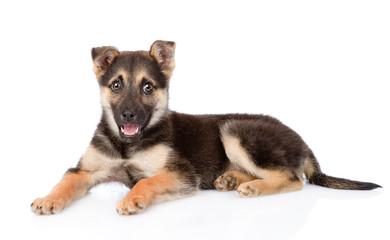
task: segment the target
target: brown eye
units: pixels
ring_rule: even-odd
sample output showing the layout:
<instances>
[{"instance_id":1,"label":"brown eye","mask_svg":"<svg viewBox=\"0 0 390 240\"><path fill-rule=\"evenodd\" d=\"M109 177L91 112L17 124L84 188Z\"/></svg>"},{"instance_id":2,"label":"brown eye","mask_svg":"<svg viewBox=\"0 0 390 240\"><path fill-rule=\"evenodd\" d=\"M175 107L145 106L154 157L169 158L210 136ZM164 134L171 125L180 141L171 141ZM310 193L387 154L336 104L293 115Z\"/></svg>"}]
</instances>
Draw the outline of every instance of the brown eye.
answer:
<instances>
[{"instance_id":1,"label":"brown eye","mask_svg":"<svg viewBox=\"0 0 390 240\"><path fill-rule=\"evenodd\" d=\"M153 92L154 88L151 84L147 83L146 83L143 88L143 91L147 94L149 94Z\"/></svg>"},{"instance_id":2,"label":"brown eye","mask_svg":"<svg viewBox=\"0 0 390 240\"><path fill-rule=\"evenodd\" d=\"M121 85L120 81L114 81L111 85L111 87L112 91L117 92L121 89Z\"/></svg>"}]
</instances>

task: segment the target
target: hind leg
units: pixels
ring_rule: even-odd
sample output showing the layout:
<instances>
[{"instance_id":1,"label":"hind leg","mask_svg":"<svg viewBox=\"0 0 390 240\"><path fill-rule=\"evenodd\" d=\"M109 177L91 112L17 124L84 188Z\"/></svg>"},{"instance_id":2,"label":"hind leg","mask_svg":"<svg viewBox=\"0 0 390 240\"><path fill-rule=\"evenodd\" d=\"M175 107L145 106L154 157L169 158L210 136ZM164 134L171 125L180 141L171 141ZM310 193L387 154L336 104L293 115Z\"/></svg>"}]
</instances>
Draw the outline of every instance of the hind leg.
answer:
<instances>
[{"instance_id":1,"label":"hind leg","mask_svg":"<svg viewBox=\"0 0 390 240\"><path fill-rule=\"evenodd\" d=\"M223 191L237 189L241 197L247 197L267 195L271 194L294 191L302 189L303 185L302 177L303 171L303 155L301 149L302 144L300 143L298 138L294 138L294 133L290 133L286 134L284 129L283 135L277 131L266 133L275 126L262 126L259 122L234 120L227 123L221 127L221 138L227 157L234 166L244 170L247 174L239 172L234 172L234 174L225 174L218 178L215 184L217 189ZM234 178L235 176L237 180L235 183ZM231 177L227 176L234 175Z\"/></svg>"},{"instance_id":2,"label":"hind leg","mask_svg":"<svg viewBox=\"0 0 390 240\"><path fill-rule=\"evenodd\" d=\"M258 179L248 182L244 183L239 186L237 190L241 198L242 197L251 197L268 195L272 194L289 192L294 191L301 190L303 186L303 180L299 179L292 180L290 174L283 172L273 171L269 171L263 170L267 173L264 179Z\"/></svg>"},{"instance_id":3,"label":"hind leg","mask_svg":"<svg viewBox=\"0 0 390 240\"><path fill-rule=\"evenodd\" d=\"M243 183L251 181L252 181L257 178L247 173L246 173L238 171L230 171L225 173L219 177L217 179L214 183L214 187L215 186L217 190L222 191L237 190L238 186L239 186Z\"/></svg>"}]
</instances>

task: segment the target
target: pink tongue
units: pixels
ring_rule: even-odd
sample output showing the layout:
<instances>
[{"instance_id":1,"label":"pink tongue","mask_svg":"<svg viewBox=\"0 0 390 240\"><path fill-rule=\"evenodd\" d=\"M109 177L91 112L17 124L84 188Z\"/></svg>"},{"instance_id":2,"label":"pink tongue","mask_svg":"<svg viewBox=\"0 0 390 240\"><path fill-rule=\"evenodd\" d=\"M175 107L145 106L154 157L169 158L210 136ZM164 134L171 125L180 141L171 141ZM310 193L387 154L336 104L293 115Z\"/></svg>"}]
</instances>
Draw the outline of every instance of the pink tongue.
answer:
<instances>
[{"instance_id":1,"label":"pink tongue","mask_svg":"<svg viewBox=\"0 0 390 240\"><path fill-rule=\"evenodd\" d=\"M139 126L138 125L126 124L128 125L124 125L123 128L123 132L127 135L135 135L139 132L138 131Z\"/></svg>"}]
</instances>

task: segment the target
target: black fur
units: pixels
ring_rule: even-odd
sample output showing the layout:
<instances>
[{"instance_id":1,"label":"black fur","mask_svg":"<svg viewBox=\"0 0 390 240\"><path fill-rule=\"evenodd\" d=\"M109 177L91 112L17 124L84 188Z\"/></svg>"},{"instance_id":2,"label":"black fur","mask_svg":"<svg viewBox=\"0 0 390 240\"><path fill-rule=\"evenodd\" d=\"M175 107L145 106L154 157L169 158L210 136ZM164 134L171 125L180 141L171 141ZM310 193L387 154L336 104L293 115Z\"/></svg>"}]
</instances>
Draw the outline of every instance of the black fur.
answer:
<instances>
[{"instance_id":1,"label":"black fur","mask_svg":"<svg viewBox=\"0 0 390 240\"><path fill-rule=\"evenodd\" d=\"M80 172L82 168L82 159L81 157L76 167L74 168L69 168L66 173L72 173L76 174Z\"/></svg>"},{"instance_id":2,"label":"black fur","mask_svg":"<svg viewBox=\"0 0 390 240\"><path fill-rule=\"evenodd\" d=\"M129 73L135 72L136 69L145 69L150 75L152 79L157 81L158 85L156 86L160 88L165 88L168 82L166 77L161 71L156 61L151 61L151 58L147 56L141 52L122 52L113 62L102 77L100 84L104 86L109 86L109 82L113 75L117 73L119 69L122 69Z\"/></svg>"},{"instance_id":3,"label":"black fur","mask_svg":"<svg viewBox=\"0 0 390 240\"><path fill-rule=\"evenodd\" d=\"M360 189L367 188L368 184L336 186L328 183L336 180L326 176L321 172L317 161L308 146L297 133L273 117L261 115L237 114L215 115L189 115L168 111L157 124L152 127L143 129L141 138L130 142L116 136L109 127L104 113L91 144L105 154L111 157L120 157L124 159L130 158L132 154L160 143L168 144L175 151L176 157L171 160L169 170L174 166L180 166L180 172L190 172L196 175L201 189L212 189L215 179L225 171L229 164L221 139L221 127L227 123L230 125L225 130L227 134L237 137L242 145L251 156L255 164L262 169L289 171L292 175L291 180L301 179L304 164L307 159L311 159L311 163L315 169L315 173L308 175L309 182L324 186L351 189ZM141 70L148 73L148 78L153 79L157 89L168 88L169 78L163 71L167 65L160 66L167 63L164 58L160 65L150 54L140 51L138 52L122 52L115 58L99 80L99 84L103 87L109 87L111 79L122 71L127 72L131 79L123 80L125 86L136 90L129 90L127 95L121 93L124 102L135 109L142 108L150 118L155 106L143 103L142 91L134 85L137 71ZM111 105L115 117L121 114L116 110L122 108L115 100ZM161 49L159 57L165 58L171 57L167 47ZM98 56L93 50L91 55L95 60ZM172 47L175 43L165 42L166 46ZM148 79L144 78L141 82L141 87ZM121 122L116 118L116 122ZM112 47L107 49L116 49Z\"/></svg>"},{"instance_id":4,"label":"black fur","mask_svg":"<svg viewBox=\"0 0 390 240\"><path fill-rule=\"evenodd\" d=\"M241 144L248 150L254 160L255 164L261 168L268 169L283 169L292 172L296 177L300 177L297 171L303 164L304 160L309 156L310 151L308 147L304 142L299 135L276 119L268 116L260 115L254 120L248 120L232 121L229 127L229 134L235 136L241 140Z\"/></svg>"},{"instance_id":5,"label":"black fur","mask_svg":"<svg viewBox=\"0 0 390 240\"><path fill-rule=\"evenodd\" d=\"M371 190L377 188L381 188L381 186L377 184L368 182L363 182L351 180L347 179L328 176L325 174L313 174L309 180L309 183L319 185L325 187L338 189L355 190Z\"/></svg>"},{"instance_id":6,"label":"black fur","mask_svg":"<svg viewBox=\"0 0 390 240\"><path fill-rule=\"evenodd\" d=\"M149 52L120 52L114 47L93 48L91 52L94 68L102 93L103 113L89 147L75 168L69 168L63 179L47 197L34 201L30 208L38 215L58 213L72 200L74 195L81 196L90 188L101 182L118 181L133 189L117 206L118 214L128 215L142 211L156 199L172 199L192 195L199 189L214 189L215 180L227 171L238 169L235 173L248 178L250 182L238 183L238 177L231 184L232 188L236 188L241 196L259 196L264 189L267 194L299 190L303 185L302 181L304 173L309 182L321 186L339 189L370 190L381 186L373 183L362 182L328 176L323 173L313 153L298 134L275 118L263 115L236 114L216 115L192 115L177 113L168 109L168 94L169 80L175 65L174 60L175 42L156 41ZM145 85L154 86L147 91L144 90ZM224 186L216 186L222 191ZM233 150L240 154L232 155Z\"/></svg>"}]
</instances>

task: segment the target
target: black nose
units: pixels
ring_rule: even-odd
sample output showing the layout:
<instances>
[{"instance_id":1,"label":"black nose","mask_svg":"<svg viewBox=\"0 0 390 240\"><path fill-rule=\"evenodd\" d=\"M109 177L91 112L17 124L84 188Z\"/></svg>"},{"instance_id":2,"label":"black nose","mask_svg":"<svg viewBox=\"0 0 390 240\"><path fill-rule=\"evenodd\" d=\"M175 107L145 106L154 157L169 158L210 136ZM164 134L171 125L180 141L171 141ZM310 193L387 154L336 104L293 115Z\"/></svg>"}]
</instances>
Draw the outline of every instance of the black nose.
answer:
<instances>
[{"instance_id":1,"label":"black nose","mask_svg":"<svg viewBox=\"0 0 390 240\"><path fill-rule=\"evenodd\" d=\"M134 119L136 115L137 114L133 111L129 110L125 110L122 115L123 119L127 121L128 122Z\"/></svg>"}]
</instances>

